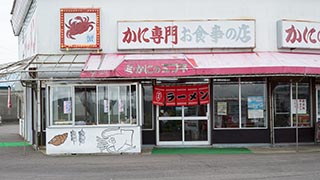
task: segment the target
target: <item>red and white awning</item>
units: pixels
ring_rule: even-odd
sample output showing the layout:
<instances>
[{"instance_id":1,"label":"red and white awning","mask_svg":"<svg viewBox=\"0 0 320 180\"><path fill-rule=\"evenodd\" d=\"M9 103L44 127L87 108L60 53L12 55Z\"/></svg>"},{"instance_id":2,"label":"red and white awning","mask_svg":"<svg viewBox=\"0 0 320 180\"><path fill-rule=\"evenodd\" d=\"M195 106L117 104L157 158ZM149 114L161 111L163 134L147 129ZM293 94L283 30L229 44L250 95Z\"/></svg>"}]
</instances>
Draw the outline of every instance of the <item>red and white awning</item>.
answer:
<instances>
[{"instance_id":1,"label":"red and white awning","mask_svg":"<svg viewBox=\"0 0 320 180\"><path fill-rule=\"evenodd\" d=\"M91 54L80 75L83 78L99 78L112 77L135 78L174 77L204 76L225 75L268 75L279 74L316 75L320 75L320 54L285 53L275 52L264 52L260 53L223 53L201 54L148 54L134 55L112 54Z\"/></svg>"}]
</instances>

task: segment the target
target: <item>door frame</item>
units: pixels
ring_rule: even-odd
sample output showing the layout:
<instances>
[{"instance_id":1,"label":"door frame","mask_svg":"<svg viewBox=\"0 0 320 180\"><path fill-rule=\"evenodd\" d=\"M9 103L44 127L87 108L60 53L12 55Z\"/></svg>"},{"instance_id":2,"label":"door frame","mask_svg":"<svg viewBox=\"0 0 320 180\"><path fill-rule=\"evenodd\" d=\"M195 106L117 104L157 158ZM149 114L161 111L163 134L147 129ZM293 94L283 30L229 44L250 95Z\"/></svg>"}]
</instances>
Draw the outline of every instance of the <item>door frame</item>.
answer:
<instances>
[{"instance_id":1,"label":"door frame","mask_svg":"<svg viewBox=\"0 0 320 180\"><path fill-rule=\"evenodd\" d=\"M184 106L182 106L182 116L174 117L159 117L159 110L160 110L159 106L156 106L156 145L163 146L191 146L210 145L211 143L211 132L210 109L210 104L207 104L207 115L198 117L196 116L185 117L184 114ZM159 121L162 120L167 120L171 121L175 120L182 121L182 141L160 141L159 128ZM185 141L185 129L184 122L190 120L207 120L207 141Z\"/></svg>"}]
</instances>

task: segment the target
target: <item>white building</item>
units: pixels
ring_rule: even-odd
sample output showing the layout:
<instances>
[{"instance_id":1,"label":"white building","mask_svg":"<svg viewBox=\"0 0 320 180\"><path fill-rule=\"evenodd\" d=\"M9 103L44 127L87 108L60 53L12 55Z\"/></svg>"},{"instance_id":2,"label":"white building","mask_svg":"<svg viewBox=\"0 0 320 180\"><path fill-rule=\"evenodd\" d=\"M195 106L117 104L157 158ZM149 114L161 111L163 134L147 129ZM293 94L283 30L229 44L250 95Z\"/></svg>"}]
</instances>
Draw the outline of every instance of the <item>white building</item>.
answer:
<instances>
[{"instance_id":1,"label":"white building","mask_svg":"<svg viewBox=\"0 0 320 180\"><path fill-rule=\"evenodd\" d=\"M310 0L304 1L274 0L258 2L254 0L198 1L189 0L161 1L149 1L145 0L127 1L121 0L108 2L95 0L88 1L82 0L57 1L43 0L15 0L12 12L12 25L15 35L19 37L19 57L24 66L14 72L21 74L20 80L25 87L25 117L23 123L27 128L28 140L37 147L46 146L47 154L72 153L101 153L140 152L142 145L149 144L160 146L182 146L228 144L268 144L296 142L296 132L300 142L313 143L317 141L318 101L320 66L319 44L320 40L319 15L318 9L320 2ZM297 129L295 119L300 121Z\"/></svg>"}]
</instances>

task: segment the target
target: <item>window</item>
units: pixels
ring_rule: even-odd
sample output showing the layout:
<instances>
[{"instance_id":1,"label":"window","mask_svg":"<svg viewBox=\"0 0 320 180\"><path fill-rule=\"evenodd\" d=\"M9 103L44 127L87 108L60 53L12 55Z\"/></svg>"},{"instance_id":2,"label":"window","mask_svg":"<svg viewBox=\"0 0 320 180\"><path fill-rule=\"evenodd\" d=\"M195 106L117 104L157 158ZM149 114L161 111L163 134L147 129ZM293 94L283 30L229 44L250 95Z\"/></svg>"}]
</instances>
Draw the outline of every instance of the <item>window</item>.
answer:
<instances>
[{"instance_id":1,"label":"window","mask_svg":"<svg viewBox=\"0 0 320 180\"><path fill-rule=\"evenodd\" d=\"M137 124L137 94L136 85L119 85L121 86L113 85L109 85L107 86L98 86L98 101L99 103L98 108L99 120L99 124Z\"/></svg>"},{"instance_id":2,"label":"window","mask_svg":"<svg viewBox=\"0 0 320 180\"><path fill-rule=\"evenodd\" d=\"M267 126L266 115L266 104L265 100L266 88L266 84L264 80L258 81L249 80L247 81L241 81L237 79L226 79L222 81L218 80L214 82L213 87L214 110L214 114L215 128L264 128Z\"/></svg>"},{"instance_id":3,"label":"window","mask_svg":"<svg viewBox=\"0 0 320 180\"><path fill-rule=\"evenodd\" d=\"M72 87L70 86L60 86L58 87L52 87L50 92L51 106L51 113L52 125L72 125L73 121L72 120Z\"/></svg>"},{"instance_id":4,"label":"window","mask_svg":"<svg viewBox=\"0 0 320 180\"><path fill-rule=\"evenodd\" d=\"M266 87L265 83L261 81L261 82L257 81L259 82L241 82L241 127L248 127L246 128L255 127L266 127L266 123L267 121L265 119L266 115L265 96L265 91Z\"/></svg>"},{"instance_id":5,"label":"window","mask_svg":"<svg viewBox=\"0 0 320 180\"><path fill-rule=\"evenodd\" d=\"M215 113L215 127L218 128L239 128L239 87L238 82L228 82L224 83L215 83L213 86L213 90Z\"/></svg>"},{"instance_id":6,"label":"window","mask_svg":"<svg viewBox=\"0 0 320 180\"><path fill-rule=\"evenodd\" d=\"M76 86L74 90L75 94L75 125L92 125L96 124L96 87L94 86Z\"/></svg>"},{"instance_id":7,"label":"window","mask_svg":"<svg viewBox=\"0 0 320 180\"><path fill-rule=\"evenodd\" d=\"M305 126L310 127L311 125L310 108L311 110L310 103L310 92L309 83L297 83L283 82L281 83L277 83L274 89L273 95L274 101L275 110L274 119L275 127L292 127L296 126L296 118L298 114L299 126L301 127ZM298 90L297 88L296 84L298 86Z\"/></svg>"},{"instance_id":8,"label":"window","mask_svg":"<svg viewBox=\"0 0 320 180\"><path fill-rule=\"evenodd\" d=\"M51 125L96 125L100 124L104 125L109 124L137 124L138 105L137 96L137 85L122 85L111 84L113 85L95 86L84 85L76 86L71 85L61 86L49 86L50 100L49 108L51 106L50 113Z\"/></svg>"}]
</instances>

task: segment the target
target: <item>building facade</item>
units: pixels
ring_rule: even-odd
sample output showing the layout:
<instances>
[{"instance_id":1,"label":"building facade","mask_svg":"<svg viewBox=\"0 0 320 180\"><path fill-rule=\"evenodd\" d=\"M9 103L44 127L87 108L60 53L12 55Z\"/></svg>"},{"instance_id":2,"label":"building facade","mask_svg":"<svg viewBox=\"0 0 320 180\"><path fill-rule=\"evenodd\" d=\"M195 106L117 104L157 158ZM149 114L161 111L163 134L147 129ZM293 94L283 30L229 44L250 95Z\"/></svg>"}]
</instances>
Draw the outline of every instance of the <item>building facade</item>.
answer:
<instances>
[{"instance_id":1,"label":"building facade","mask_svg":"<svg viewBox=\"0 0 320 180\"><path fill-rule=\"evenodd\" d=\"M19 58L26 65L18 72L22 74L20 81L24 86L25 103L24 130L28 140L37 147L46 146L47 154L74 153L139 153L143 145L168 146L205 146L231 144L269 144L302 142L307 143L315 143L318 139L318 117L320 61L319 47L320 37L318 2L312 1L265 1L257 3L253 0L201 1L186 0L166 1L127 1L121 0L112 2L76 0L63 1L35 0L21 1L15 0L12 12L12 25L15 35L19 36Z\"/></svg>"}]
</instances>

